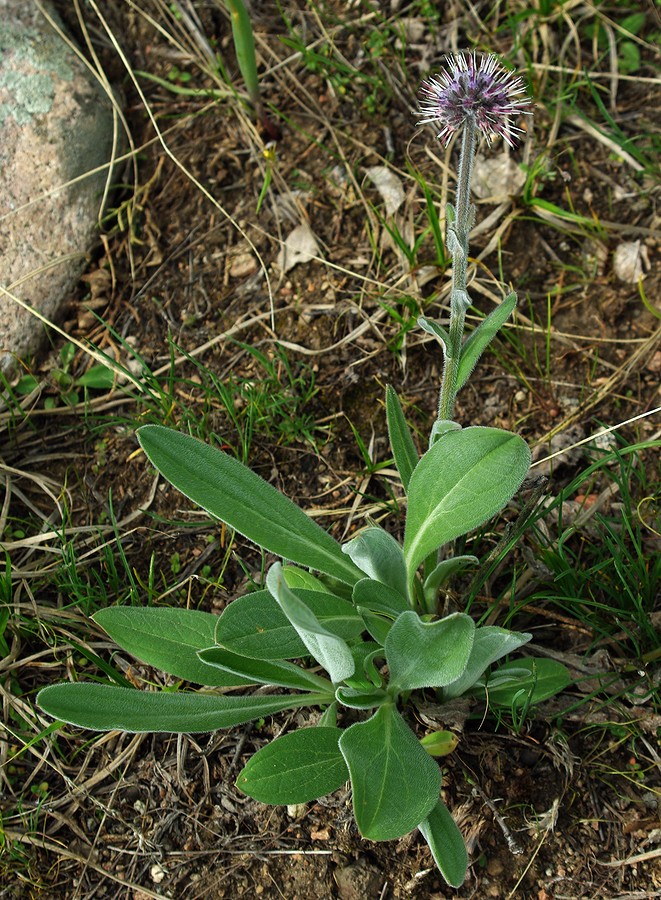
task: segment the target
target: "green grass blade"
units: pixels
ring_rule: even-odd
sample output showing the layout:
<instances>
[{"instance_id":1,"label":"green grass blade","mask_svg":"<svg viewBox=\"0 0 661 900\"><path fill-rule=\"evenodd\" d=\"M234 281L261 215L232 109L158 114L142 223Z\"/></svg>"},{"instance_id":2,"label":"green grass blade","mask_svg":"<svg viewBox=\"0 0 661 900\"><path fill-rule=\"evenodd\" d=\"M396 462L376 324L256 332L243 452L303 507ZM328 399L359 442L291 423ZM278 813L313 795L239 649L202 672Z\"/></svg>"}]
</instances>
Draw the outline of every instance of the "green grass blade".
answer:
<instances>
[{"instance_id":1,"label":"green grass blade","mask_svg":"<svg viewBox=\"0 0 661 900\"><path fill-rule=\"evenodd\" d=\"M251 21L243 0L225 0L230 13L233 38L235 51L238 65L245 83L248 94L255 108L259 109L261 102L253 31Z\"/></svg>"}]
</instances>

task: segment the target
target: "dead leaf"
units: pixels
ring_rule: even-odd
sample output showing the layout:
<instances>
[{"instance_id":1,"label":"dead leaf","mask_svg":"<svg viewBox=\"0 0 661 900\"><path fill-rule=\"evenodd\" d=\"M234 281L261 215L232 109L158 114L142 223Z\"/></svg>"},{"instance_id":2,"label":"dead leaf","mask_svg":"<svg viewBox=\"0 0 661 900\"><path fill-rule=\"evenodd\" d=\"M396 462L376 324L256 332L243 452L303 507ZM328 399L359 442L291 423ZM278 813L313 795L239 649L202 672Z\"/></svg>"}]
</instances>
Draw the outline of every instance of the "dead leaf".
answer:
<instances>
[{"instance_id":1,"label":"dead leaf","mask_svg":"<svg viewBox=\"0 0 661 900\"><path fill-rule=\"evenodd\" d=\"M317 241L308 223L304 222L296 227L288 236L279 253L277 263L279 267L285 274L298 264L308 262L312 259L321 255Z\"/></svg>"},{"instance_id":2,"label":"dead leaf","mask_svg":"<svg viewBox=\"0 0 661 900\"><path fill-rule=\"evenodd\" d=\"M390 216L397 212L399 208L405 200L405 195L401 180L397 175L385 166L375 166L367 169L366 173L368 177L376 187L385 204L386 215Z\"/></svg>"}]
</instances>

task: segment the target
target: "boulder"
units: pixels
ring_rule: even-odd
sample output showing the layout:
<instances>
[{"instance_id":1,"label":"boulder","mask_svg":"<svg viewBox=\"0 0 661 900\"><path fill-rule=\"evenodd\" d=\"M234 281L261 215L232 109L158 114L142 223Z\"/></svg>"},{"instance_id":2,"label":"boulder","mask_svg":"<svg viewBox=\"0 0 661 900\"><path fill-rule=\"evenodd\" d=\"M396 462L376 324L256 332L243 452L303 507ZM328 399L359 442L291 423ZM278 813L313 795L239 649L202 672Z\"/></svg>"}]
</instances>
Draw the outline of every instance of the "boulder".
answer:
<instances>
[{"instance_id":1,"label":"boulder","mask_svg":"<svg viewBox=\"0 0 661 900\"><path fill-rule=\"evenodd\" d=\"M96 236L113 144L113 107L104 91L74 51L36 6L23 0L0 0L0 285L50 320L56 320L85 266ZM46 332L40 320L0 290L0 370L6 373L14 367L15 359L35 354ZM58 26L62 27L55 13L46 8Z\"/></svg>"}]
</instances>

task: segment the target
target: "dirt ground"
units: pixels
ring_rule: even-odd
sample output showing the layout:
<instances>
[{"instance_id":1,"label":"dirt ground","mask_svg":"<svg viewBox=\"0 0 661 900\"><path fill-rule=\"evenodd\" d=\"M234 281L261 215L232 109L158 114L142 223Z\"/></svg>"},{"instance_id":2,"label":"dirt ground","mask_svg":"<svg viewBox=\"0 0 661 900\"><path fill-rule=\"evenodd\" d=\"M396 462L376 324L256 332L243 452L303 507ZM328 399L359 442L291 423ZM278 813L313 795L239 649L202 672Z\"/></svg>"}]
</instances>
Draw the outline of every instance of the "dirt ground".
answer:
<instances>
[{"instance_id":1,"label":"dirt ground","mask_svg":"<svg viewBox=\"0 0 661 900\"><path fill-rule=\"evenodd\" d=\"M345 84L293 55L277 5L252 5L266 99L279 132L276 142L237 100L178 93L143 77L129 76L108 33L115 36L133 72L146 71L179 88L213 88L194 61L194 46L168 43L149 17L174 27L160 3L117 4L104 10L109 33L89 9L83 13L105 70L119 92L137 151L121 173L106 233L72 302L63 328L128 364L134 352L160 377L158 402L135 402L117 390L93 401L86 421L74 410L38 408L30 424L7 430L4 461L54 478L71 499L69 527L121 523L121 547L139 594L217 612L260 576L265 562L255 548L215 526L156 476L137 449L136 424L154 420L193 430L199 425L248 463L342 540L372 516L399 535L401 487L389 460L383 400L385 384L395 385L424 443L437 401L439 358L431 339L414 326L418 314L441 316L450 279L428 235L411 261L384 226L383 200L367 170L387 165L402 185L405 201L388 225L411 237L426 227L419 173L439 196L453 190L455 157L439 148L432 131L415 128L415 94L421 77L440 66L444 53L472 39L504 55L511 51L512 32L478 30L487 8L439 8L435 29L414 29L423 5L392 3L393 12L410 7L412 37L403 60L388 44L373 66L388 87L373 99L368 78ZM454 892L443 883L419 834L383 845L362 840L354 827L348 791L293 809L265 807L238 792L233 781L250 754L293 725L313 721L298 714L207 736L93 735L66 727L52 744L21 755L1 797L6 878L0 897L251 898L378 900L389 898L641 898L661 896L661 717L653 659L638 695L639 671L615 643L598 639L578 616L534 605L518 613L514 627L532 631L538 651L569 660L578 684L565 695L542 706L518 732L504 720L469 718L454 754L443 759L444 797L466 837L472 864L464 887ZM586 88L574 107L538 102L530 137L511 156L540 175L489 191L478 203L471 288L475 306L488 312L504 281L520 292L517 326L484 359L457 404L458 421L512 428L532 443L536 459L660 406L661 329L634 282L618 279L613 265L618 246L637 243L648 303L659 308L659 182L654 173L601 138L580 114L601 115ZM116 651L67 590L53 585L20 603L51 610L49 624L18 632L12 652L24 660L17 697L66 677L103 677L90 655L110 662L137 684L169 684L167 678ZM316 7L298 0L285 9L307 43L330 41L342 59L362 66L371 33L367 4L323 4L336 15L332 36L321 31ZM641 48L641 78L611 80L612 114L627 135L659 134L658 60L646 42ZM537 91L557 89L556 72L541 64L553 58L574 78L578 66L598 66L588 32L578 40L586 56L579 61L555 17L530 71ZM238 79L227 18L220 5L195 3L199 21ZM554 497L588 464L580 448L540 468ZM265 354L283 388L251 421L240 416L267 371L251 350ZM308 224L317 242L316 258L288 268L282 245L300 223ZM494 577L473 611L507 625L508 606L497 607L512 568ZM618 429L625 441L658 438L658 414ZM620 678L609 699L584 680L591 665ZM241 396L229 408L209 389L209 373ZM97 545L88 564L112 585L115 577ZM49 386L60 345L33 367ZM482 147L486 179L503 149ZM59 4L73 32L82 33L72 6ZM659 460L653 451L639 462L653 474ZM498 540L497 530L481 536L485 553ZM526 569L526 550L516 549L512 565ZM646 554L661 550L652 528ZM82 372L89 361L78 353L72 369ZM174 68L192 80L171 79Z\"/></svg>"}]
</instances>

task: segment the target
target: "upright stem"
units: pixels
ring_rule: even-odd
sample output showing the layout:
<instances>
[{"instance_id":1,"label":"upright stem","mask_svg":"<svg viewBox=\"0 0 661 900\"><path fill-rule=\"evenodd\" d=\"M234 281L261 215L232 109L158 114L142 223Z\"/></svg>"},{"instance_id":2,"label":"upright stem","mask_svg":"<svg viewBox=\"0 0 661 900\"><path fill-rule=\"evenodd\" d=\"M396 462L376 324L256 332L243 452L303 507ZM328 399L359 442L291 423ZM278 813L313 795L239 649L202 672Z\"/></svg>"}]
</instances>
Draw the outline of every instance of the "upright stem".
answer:
<instances>
[{"instance_id":1,"label":"upright stem","mask_svg":"<svg viewBox=\"0 0 661 900\"><path fill-rule=\"evenodd\" d=\"M449 343L446 349L439 401L438 421L451 421L453 414L458 370L463 338L465 315L470 303L466 288L466 278L468 254L468 240L471 223L470 185L476 145L476 124L472 117L468 115L463 128L456 199L455 220L448 230L448 242L453 262L450 307Z\"/></svg>"}]
</instances>

